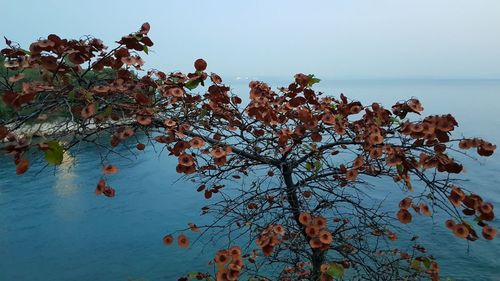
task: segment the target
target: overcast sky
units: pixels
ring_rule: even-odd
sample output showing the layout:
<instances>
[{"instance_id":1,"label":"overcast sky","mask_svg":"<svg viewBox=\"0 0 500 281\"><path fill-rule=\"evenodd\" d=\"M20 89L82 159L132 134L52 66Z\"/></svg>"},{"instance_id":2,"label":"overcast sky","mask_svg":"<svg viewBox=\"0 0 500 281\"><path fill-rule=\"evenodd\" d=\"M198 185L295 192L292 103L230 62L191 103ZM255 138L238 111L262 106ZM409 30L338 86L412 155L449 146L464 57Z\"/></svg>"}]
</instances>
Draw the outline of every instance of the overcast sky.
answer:
<instances>
[{"instance_id":1,"label":"overcast sky","mask_svg":"<svg viewBox=\"0 0 500 281\"><path fill-rule=\"evenodd\" d=\"M201 56L209 62L209 70L227 77L244 76L258 77L269 76L289 76L298 72L313 73L323 78L354 79L403 78L500 78L500 0L375 0L275 1L271 0L223 1L186 0L172 1L103 1L88 0L82 1L11 1L1 0L0 34L23 44L52 33L74 38L86 34L91 34L104 40L110 45L122 35L137 30L142 22L149 21L152 27L150 35L154 42L153 53L146 57L147 66L167 71L192 69L192 61Z\"/></svg>"}]
</instances>

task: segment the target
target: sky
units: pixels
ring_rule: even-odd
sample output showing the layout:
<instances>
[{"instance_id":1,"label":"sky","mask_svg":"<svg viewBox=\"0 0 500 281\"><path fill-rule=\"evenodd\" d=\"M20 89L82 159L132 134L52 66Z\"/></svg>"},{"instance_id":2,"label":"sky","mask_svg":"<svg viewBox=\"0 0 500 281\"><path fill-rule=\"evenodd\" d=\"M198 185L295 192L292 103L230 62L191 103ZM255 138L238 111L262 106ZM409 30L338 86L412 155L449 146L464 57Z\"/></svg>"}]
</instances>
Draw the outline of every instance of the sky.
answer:
<instances>
[{"instance_id":1,"label":"sky","mask_svg":"<svg viewBox=\"0 0 500 281\"><path fill-rule=\"evenodd\" d=\"M0 34L25 46L32 41L52 33L73 39L89 34L102 39L110 46L123 35L136 31L143 22L151 23L150 36L155 43L149 55L144 57L147 67L170 71L191 71L194 60L201 57L208 61L209 70L227 77L288 77L300 72L331 79L500 79L500 0L327 0L323 1L269 0L228 0L118 1L90 0L80 1L28 0L24 2L0 0L2 15L0 19Z\"/></svg>"}]
</instances>

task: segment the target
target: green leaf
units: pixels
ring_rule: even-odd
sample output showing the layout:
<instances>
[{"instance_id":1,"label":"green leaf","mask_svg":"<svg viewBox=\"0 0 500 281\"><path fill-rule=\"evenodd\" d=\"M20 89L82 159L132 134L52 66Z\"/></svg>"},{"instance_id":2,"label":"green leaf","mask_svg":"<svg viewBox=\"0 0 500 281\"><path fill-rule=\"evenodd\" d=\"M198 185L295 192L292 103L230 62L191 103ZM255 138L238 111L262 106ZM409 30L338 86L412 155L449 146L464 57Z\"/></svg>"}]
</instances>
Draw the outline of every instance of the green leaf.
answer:
<instances>
[{"instance_id":1,"label":"green leaf","mask_svg":"<svg viewBox=\"0 0 500 281\"><path fill-rule=\"evenodd\" d=\"M429 269L431 265L432 260L430 258L426 257L423 257L421 258L422 262L427 269Z\"/></svg>"},{"instance_id":2,"label":"green leaf","mask_svg":"<svg viewBox=\"0 0 500 281\"><path fill-rule=\"evenodd\" d=\"M400 124L400 120L396 117L390 117L390 120L391 124Z\"/></svg>"},{"instance_id":3,"label":"green leaf","mask_svg":"<svg viewBox=\"0 0 500 281\"><path fill-rule=\"evenodd\" d=\"M47 143L48 147L49 148L45 150L45 157L46 161L50 164L56 165L60 165L62 163L64 155L64 149L60 144L59 142L55 141L51 141Z\"/></svg>"},{"instance_id":4,"label":"green leaf","mask_svg":"<svg viewBox=\"0 0 500 281\"><path fill-rule=\"evenodd\" d=\"M103 112L103 115L106 117L108 117L112 115L112 107L108 106L107 106Z\"/></svg>"},{"instance_id":5,"label":"green leaf","mask_svg":"<svg viewBox=\"0 0 500 281\"><path fill-rule=\"evenodd\" d=\"M404 167L400 164L399 164L395 167L397 167L398 172L402 173L404 169Z\"/></svg>"},{"instance_id":6,"label":"green leaf","mask_svg":"<svg viewBox=\"0 0 500 281\"><path fill-rule=\"evenodd\" d=\"M317 83L319 83L321 80L315 77L314 74L310 74L309 76L308 74L309 79L308 86L310 87Z\"/></svg>"},{"instance_id":7,"label":"green leaf","mask_svg":"<svg viewBox=\"0 0 500 281\"><path fill-rule=\"evenodd\" d=\"M421 262L418 260L413 260L411 263L411 268L417 271L421 271L422 270L421 266Z\"/></svg>"},{"instance_id":8,"label":"green leaf","mask_svg":"<svg viewBox=\"0 0 500 281\"><path fill-rule=\"evenodd\" d=\"M305 168L309 171L311 171L313 167L313 165L309 162L308 161L305 165Z\"/></svg>"},{"instance_id":9,"label":"green leaf","mask_svg":"<svg viewBox=\"0 0 500 281\"><path fill-rule=\"evenodd\" d=\"M313 164L315 165L315 170L318 171L321 169L322 165L323 164L319 161L317 161Z\"/></svg>"},{"instance_id":10,"label":"green leaf","mask_svg":"<svg viewBox=\"0 0 500 281\"><path fill-rule=\"evenodd\" d=\"M72 102L75 100L75 95L77 94L73 91L72 91L68 93L68 99L71 103Z\"/></svg>"},{"instance_id":11,"label":"green leaf","mask_svg":"<svg viewBox=\"0 0 500 281\"><path fill-rule=\"evenodd\" d=\"M201 119L204 117L209 113L208 110L204 109L203 108L200 112L199 117Z\"/></svg>"},{"instance_id":12,"label":"green leaf","mask_svg":"<svg viewBox=\"0 0 500 281\"><path fill-rule=\"evenodd\" d=\"M23 49L18 49L27 55L31 55L32 53L30 51Z\"/></svg>"},{"instance_id":13,"label":"green leaf","mask_svg":"<svg viewBox=\"0 0 500 281\"><path fill-rule=\"evenodd\" d=\"M189 89L190 90L192 90L199 86L199 80L189 80L186 84L185 82L185 87Z\"/></svg>"},{"instance_id":14,"label":"green leaf","mask_svg":"<svg viewBox=\"0 0 500 281\"><path fill-rule=\"evenodd\" d=\"M148 47L149 46L143 45L143 51L148 55L149 50Z\"/></svg>"},{"instance_id":15,"label":"green leaf","mask_svg":"<svg viewBox=\"0 0 500 281\"><path fill-rule=\"evenodd\" d=\"M338 264L334 263L333 264L332 263L328 269L327 269L326 273L331 277L336 278L340 278L342 277L344 273L344 267Z\"/></svg>"}]
</instances>

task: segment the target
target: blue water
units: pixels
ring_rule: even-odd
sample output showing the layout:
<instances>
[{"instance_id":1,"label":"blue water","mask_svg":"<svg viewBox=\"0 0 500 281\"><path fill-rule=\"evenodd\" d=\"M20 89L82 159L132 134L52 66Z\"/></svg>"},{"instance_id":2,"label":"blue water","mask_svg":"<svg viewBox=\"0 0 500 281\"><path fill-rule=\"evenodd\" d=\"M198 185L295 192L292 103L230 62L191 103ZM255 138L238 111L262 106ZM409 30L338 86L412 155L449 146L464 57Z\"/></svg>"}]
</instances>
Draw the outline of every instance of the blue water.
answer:
<instances>
[{"instance_id":1,"label":"blue water","mask_svg":"<svg viewBox=\"0 0 500 281\"><path fill-rule=\"evenodd\" d=\"M172 230L184 228L188 222L203 223L206 219L199 216L199 210L206 202L190 183L180 180L175 170L176 159L155 153L151 147L129 160L113 156L114 161L121 169L119 176L113 176L109 183L117 189L117 196L112 199L94 196L94 190L99 174L98 152L94 147L82 146L66 156L66 162L60 167L46 169L39 173L43 165L41 161L36 162L24 176L16 176L11 160L0 156L0 280L175 280L182 274L193 270L210 271L207 261L212 257L215 247L209 240L197 243L187 250L162 246L161 237ZM463 81L452 80L386 81L322 81L317 88L331 94L343 93L362 102L378 101L390 106L396 101L414 96L422 101L426 114L453 113L461 125L455 135L484 137L500 145L500 118L498 108L500 101L500 81L485 80ZM472 243L457 239L443 226L443 219L416 218L412 226L417 226L421 241L440 262L443 274L458 280L500 280L500 239L492 241L482 240ZM481 165L465 158L467 173L463 176L471 181L464 185L500 207L500 153L492 157L479 159ZM373 197L383 199L388 195L387 208L395 208L401 196L399 190L391 180L374 182ZM232 80L234 92L247 94L247 80ZM287 85L276 79L272 85ZM500 227L496 219L494 225Z\"/></svg>"}]
</instances>

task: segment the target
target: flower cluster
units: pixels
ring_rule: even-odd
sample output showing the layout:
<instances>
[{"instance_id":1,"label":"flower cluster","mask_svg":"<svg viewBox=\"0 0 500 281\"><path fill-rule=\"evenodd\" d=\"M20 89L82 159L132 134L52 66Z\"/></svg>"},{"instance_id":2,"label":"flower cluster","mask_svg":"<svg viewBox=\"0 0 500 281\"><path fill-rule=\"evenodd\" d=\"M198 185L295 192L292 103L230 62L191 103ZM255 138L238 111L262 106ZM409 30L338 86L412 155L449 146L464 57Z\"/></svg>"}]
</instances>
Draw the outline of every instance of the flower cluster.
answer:
<instances>
[{"instance_id":1,"label":"flower cluster","mask_svg":"<svg viewBox=\"0 0 500 281\"><path fill-rule=\"evenodd\" d=\"M241 271L244 266L244 262L241 253L241 248L237 246L233 246L226 250L221 250L216 253L214 260L217 266L216 281L229 281L236 280L239 278Z\"/></svg>"},{"instance_id":2,"label":"flower cluster","mask_svg":"<svg viewBox=\"0 0 500 281\"><path fill-rule=\"evenodd\" d=\"M334 239L331 232L327 230L327 222L325 218L321 216L312 216L310 213L304 212L299 215L299 222L305 227L305 231L306 235L310 238L309 243L312 249L316 249L327 250Z\"/></svg>"},{"instance_id":3,"label":"flower cluster","mask_svg":"<svg viewBox=\"0 0 500 281\"><path fill-rule=\"evenodd\" d=\"M399 206L400 209L397 213L397 218L401 223L406 224L410 223L412 220L412 216L410 212L409 211L410 207L417 213L421 214L425 216L429 216L433 215L428 205L423 202L422 201L419 205L413 203L412 198L408 197L407 197L400 201Z\"/></svg>"},{"instance_id":4,"label":"flower cluster","mask_svg":"<svg viewBox=\"0 0 500 281\"><path fill-rule=\"evenodd\" d=\"M462 207L462 213L467 216L472 216L479 226L482 227L482 234L485 239L492 240L497 234L497 230L490 225L489 225L484 221L492 221L494 217L493 205L488 202L484 202L480 196L475 194L466 195L460 187L454 186L451 190L448 198L453 205L458 208ZM469 223L463 221L457 224L454 220L448 219L445 224L448 228L452 230L455 236L473 241L478 239L478 236L476 232Z\"/></svg>"},{"instance_id":5,"label":"flower cluster","mask_svg":"<svg viewBox=\"0 0 500 281\"><path fill-rule=\"evenodd\" d=\"M282 243L282 238L285 234L285 230L282 225L276 224L278 225L270 225L265 228L260 234L257 240L256 239L256 244L260 247L265 256L270 256L276 246Z\"/></svg>"}]
</instances>

